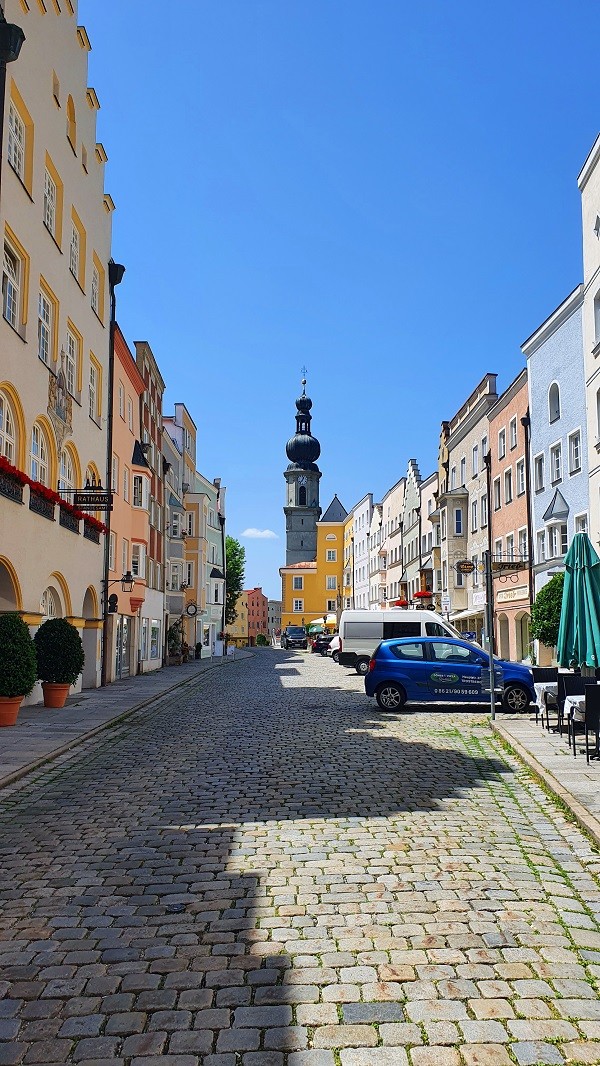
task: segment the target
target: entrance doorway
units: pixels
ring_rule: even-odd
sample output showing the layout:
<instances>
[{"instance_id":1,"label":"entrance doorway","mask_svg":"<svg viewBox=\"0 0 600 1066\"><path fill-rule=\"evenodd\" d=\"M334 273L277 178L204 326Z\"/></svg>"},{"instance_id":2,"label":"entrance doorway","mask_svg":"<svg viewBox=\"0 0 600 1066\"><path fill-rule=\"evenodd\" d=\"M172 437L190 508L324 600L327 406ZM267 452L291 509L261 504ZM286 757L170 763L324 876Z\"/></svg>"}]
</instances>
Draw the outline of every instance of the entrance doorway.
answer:
<instances>
[{"instance_id":1,"label":"entrance doorway","mask_svg":"<svg viewBox=\"0 0 600 1066\"><path fill-rule=\"evenodd\" d=\"M115 675L116 679L126 678L130 676L130 654L131 632L130 619L128 616L120 615L118 620L116 636L116 652Z\"/></svg>"}]
</instances>

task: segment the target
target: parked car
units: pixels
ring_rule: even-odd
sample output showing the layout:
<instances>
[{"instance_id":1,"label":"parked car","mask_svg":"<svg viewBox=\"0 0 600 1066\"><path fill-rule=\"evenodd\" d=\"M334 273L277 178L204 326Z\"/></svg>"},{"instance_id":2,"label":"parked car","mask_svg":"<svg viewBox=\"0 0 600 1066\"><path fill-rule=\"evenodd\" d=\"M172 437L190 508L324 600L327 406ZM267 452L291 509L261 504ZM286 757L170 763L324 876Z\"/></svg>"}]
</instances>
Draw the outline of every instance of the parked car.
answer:
<instances>
[{"instance_id":1,"label":"parked car","mask_svg":"<svg viewBox=\"0 0 600 1066\"><path fill-rule=\"evenodd\" d=\"M431 638L382 641L373 653L365 680L365 691L368 696L375 697L380 708L387 711L400 711L407 701L428 702L481 703L489 700L489 657L479 646L455 639L436 637ZM523 665L494 658L494 688L497 701L501 701L504 710L512 712L523 711L536 699L531 668Z\"/></svg>"},{"instance_id":2,"label":"parked car","mask_svg":"<svg viewBox=\"0 0 600 1066\"><path fill-rule=\"evenodd\" d=\"M311 643L311 653L319 653L322 655L326 655L328 646L332 639L332 635L327 633L320 633L314 637Z\"/></svg>"},{"instance_id":3,"label":"parked car","mask_svg":"<svg viewBox=\"0 0 600 1066\"><path fill-rule=\"evenodd\" d=\"M283 629L281 636L281 648L287 649L292 648L298 648L306 650L308 646L307 634L304 627L295 625L289 625Z\"/></svg>"},{"instance_id":4,"label":"parked car","mask_svg":"<svg viewBox=\"0 0 600 1066\"><path fill-rule=\"evenodd\" d=\"M326 650L326 654L331 657L336 664L339 662L339 657L340 639L339 634L335 634L332 638Z\"/></svg>"},{"instance_id":5,"label":"parked car","mask_svg":"<svg viewBox=\"0 0 600 1066\"><path fill-rule=\"evenodd\" d=\"M460 637L458 631L440 615L428 609L412 609L392 608L387 610L346 609L342 611L339 630L341 641L339 649L339 661L341 665L354 668L359 675L365 675L369 668L369 660L380 641L396 638L439 636Z\"/></svg>"}]
</instances>

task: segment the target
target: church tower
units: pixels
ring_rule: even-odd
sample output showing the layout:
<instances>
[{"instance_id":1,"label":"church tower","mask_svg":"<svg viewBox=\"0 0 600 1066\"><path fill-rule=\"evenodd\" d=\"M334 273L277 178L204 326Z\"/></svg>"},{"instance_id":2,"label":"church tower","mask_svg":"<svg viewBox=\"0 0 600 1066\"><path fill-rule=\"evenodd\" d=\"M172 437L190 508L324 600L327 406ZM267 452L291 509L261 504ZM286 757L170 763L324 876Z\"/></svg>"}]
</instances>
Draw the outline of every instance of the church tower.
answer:
<instances>
[{"instance_id":1,"label":"church tower","mask_svg":"<svg viewBox=\"0 0 600 1066\"><path fill-rule=\"evenodd\" d=\"M284 511L286 518L286 565L315 560L317 552L317 523L321 515L319 503L319 481L322 475L315 461L320 457L320 443L311 433L311 415L312 401L305 393L306 379L302 378L303 393L296 401L296 433L286 444L286 453L290 462L284 474L286 481L286 504Z\"/></svg>"}]
</instances>

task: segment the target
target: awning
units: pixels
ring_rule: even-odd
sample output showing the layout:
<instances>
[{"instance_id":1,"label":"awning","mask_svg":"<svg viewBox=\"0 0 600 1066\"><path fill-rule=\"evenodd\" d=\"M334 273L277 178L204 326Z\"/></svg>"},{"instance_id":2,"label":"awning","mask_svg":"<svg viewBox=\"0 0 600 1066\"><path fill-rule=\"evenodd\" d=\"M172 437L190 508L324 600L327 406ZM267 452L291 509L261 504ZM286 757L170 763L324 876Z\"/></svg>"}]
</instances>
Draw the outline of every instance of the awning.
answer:
<instances>
[{"instance_id":1,"label":"awning","mask_svg":"<svg viewBox=\"0 0 600 1066\"><path fill-rule=\"evenodd\" d=\"M461 620L482 616L484 615L484 610L483 608L480 610L473 609L471 610L464 610L450 615L450 621L455 622Z\"/></svg>"}]
</instances>

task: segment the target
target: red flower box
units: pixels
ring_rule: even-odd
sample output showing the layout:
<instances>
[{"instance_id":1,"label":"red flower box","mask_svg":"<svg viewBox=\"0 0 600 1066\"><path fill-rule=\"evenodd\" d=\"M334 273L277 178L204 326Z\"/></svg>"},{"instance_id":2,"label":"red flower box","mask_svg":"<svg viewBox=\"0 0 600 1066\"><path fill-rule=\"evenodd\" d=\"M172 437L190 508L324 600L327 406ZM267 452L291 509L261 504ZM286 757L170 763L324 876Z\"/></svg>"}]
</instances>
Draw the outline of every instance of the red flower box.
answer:
<instances>
[{"instance_id":1,"label":"red flower box","mask_svg":"<svg viewBox=\"0 0 600 1066\"><path fill-rule=\"evenodd\" d=\"M422 590L414 593L414 598L433 598L433 592L426 590Z\"/></svg>"},{"instance_id":2,"label":"red flower box","mask_svg":"<svg viewBox=\"0 0 600 1066\"><path fill-rule=\"evenodd\" d=\"M10 477L15 481L22 485L30 484L30 480L25 473L14 466L4 457L0 457L0 471Z\"/></svg>"},{"instance_id":3,"label":"red flower box","mask_svg":"<svg viewBox=\"0 0 600 1066\"><path fill-rule=\"evenodd\" d=\"M394 606L399 607L406 607L410 606L408 600L398 600L394 601Z\"/></svg>"}]
</instances>

